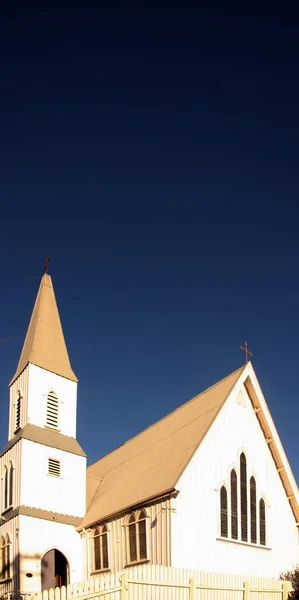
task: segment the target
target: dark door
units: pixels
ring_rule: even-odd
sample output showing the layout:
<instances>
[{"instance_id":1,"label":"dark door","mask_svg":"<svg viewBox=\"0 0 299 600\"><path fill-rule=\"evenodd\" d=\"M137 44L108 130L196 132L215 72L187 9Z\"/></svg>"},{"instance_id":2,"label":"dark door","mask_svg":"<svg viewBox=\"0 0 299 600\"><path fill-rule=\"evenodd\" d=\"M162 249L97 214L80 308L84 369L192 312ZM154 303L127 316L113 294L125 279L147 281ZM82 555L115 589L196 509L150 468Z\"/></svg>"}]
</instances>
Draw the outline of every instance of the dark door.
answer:
<instances>
[{"instance_id":1,"label":"dark door","mask_svg":"<svg viewBox=\"0 0 299 600\"><path fill-rule=\"evenodd\" d=\"M41 589L42 591L57 587L67 586L68 582L69 574L69 569L67 560L63 554L57 549L52 549L45 554L42 559L41 564Z\"/></svg>"}]
</instances>

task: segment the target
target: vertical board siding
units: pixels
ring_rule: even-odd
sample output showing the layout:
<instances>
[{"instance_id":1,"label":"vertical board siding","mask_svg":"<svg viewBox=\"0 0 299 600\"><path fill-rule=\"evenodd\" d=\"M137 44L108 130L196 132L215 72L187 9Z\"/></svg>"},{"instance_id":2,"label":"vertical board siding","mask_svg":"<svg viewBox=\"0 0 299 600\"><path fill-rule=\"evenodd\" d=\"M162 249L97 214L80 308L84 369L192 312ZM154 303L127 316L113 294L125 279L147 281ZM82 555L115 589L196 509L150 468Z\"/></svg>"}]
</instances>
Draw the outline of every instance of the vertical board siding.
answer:
<instances>
[{"instance_id":1,"label":"vertical board siding","mask_svg":"<svg viewBox=\"0 0 299 600\"><path fill-rule=\"evenodd\" d=\"M13 506L15 507L20 505L20 474L21 456L21 452L22 440L21 440L8 450L4 455L0 457L0 461L1 487L1 512L4 508L3 504L4 500L3 494L4 486L4 469L6 465L8 469L11 461L14 467L13 480Z\"/></svg>"},{"instance_id":2,"label":"vertical board siding","mask_svg":"<svg viewBox=\"0 0 299 600\"><path fill-rule=\"evenodd\" d=\"M154 565L145 565L129 568L119 573L108 573L97 576L88 581L49 591L29 596L25 596L24 600L56 600L85 599L94 600L98 599L111 600L283 600L291 590L290 583L275 579L268 579L256 577L195 571Z\"/></svg>"},{"instance_id":3,"label":"vertical board siding","mask_svg":"<svg viewBox=\"0 0 299 600\"><path fill-rule=\"evenodd\" d=\"M149 559L152 564L170 566L170 528L171 508L170 499L166 499L146 507L147 519L147 539ZM126 541L126 515L119 517L107 522L109 533L109 565L110 569L113 573L120 572L128 564ZM90 546L86 550L86 555L90 556L88 569L90 576L93 576L93 561L92 530L87 538L85 543Z\"/></svg>"}]
</instances>

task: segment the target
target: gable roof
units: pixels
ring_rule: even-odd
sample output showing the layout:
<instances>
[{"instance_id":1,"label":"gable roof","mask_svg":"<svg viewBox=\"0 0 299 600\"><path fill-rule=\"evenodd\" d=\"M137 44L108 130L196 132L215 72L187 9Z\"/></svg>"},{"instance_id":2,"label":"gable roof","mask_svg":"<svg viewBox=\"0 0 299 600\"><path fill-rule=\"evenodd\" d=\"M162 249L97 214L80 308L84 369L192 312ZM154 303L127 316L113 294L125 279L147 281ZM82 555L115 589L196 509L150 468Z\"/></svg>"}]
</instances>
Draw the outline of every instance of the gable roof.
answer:
<instances>
[{"instance_id":1,"label":"gable roof","mask_svg":"<svg viewBox=\"0 0 299 600\"><path fill-rule=\"evenodd\" d=\"M44 274L42 278L33 310L23 347L16 372L10 383L10 385L14 382L27 365L30 363L66 378L76 382L78 381L71 367L65 341L60 319L54 291L50 275Z\"/></svg>"},{"instance_id":2,"label":"gable roof","mask_svg":"<svg viewBox=\"0 0 299 600\"><path fill-rule=\"evenodd\" d=\"M242 367L192 399L127 442L88 467L87 472L87 512L85 517L82 521L79 529L90 525L137 504L171 491L175 489L175 485L188 464L194 453L207 433L213 422L242 373L246 367Z\"/></svg>"},{"instance_id":3,"label":"gable roof","mask_svg":"<svg viewBox=\"0 0 299 600\"><path fill-rule=\"evenodd\" d=\"M283 447L267 404L250 361L242 377L242 378L253 408L264 436L267 443L290 505L296 521L296 525L299 526L299 494L298 487Z\"/></svg>"}]
</instances>

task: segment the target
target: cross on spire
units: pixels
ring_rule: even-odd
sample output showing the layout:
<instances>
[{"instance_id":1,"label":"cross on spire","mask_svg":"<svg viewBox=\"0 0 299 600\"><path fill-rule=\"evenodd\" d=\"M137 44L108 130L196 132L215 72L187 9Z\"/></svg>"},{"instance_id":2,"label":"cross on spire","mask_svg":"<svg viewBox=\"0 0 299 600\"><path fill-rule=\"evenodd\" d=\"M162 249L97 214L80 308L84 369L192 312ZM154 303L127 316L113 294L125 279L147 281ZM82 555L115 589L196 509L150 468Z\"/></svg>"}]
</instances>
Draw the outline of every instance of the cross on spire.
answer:
<instances>
[{"instance_id":1,"label":"cross on spire","mask_svg":"<svg viewBox=\"0 0 299 600\"><path fill-rule=\"evenodd\" d=\"M246 365L249 361L248 355L253 356L252 351L251 353L248 349L248 345L246 341L244 345L246 347L240 346L240 349L245 352L246 356Z\"/></svg>"},{"instance_id":2,"label":"cross on spire","mask_svg":"<svg viewBox=\"0 0 299 600\"><path fill-rule=\"evenodd\" d=\"M46 257L45 264L44 262L44 267L43 269L44 273L48 273L48 269L50 261L51 260L50 257Z\"/></svg>"}]
</instances>

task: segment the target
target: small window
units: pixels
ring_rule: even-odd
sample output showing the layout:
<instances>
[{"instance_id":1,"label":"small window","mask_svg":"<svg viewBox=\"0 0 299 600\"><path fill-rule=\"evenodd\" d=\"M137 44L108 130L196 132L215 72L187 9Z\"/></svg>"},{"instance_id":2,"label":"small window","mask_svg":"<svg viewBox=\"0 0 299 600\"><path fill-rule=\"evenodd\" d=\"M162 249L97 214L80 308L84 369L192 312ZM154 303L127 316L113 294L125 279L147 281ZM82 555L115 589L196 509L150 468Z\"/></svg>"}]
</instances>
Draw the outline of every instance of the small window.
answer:
<instances>
[{"instance_id":1,"label":"small window","mask_svg":"<svg viewBox=\"0 0 299 600\"><path fill-rule=\"evenodd\" d=\"M220 529L221 537L228 537L228 504L227 491L225 486L222 486L220 492Z\"/></svg>"},{"instance_id":2,"label":"small window","mask_svg":"<svg viewBox=\"0 0 299 600\"><path fill-rule=\"evenodd\" d=\"M21 417L21 395L19 395L16 401L15 408L15 432L16 432L20 429Z\"/></svg>"},{"instance_id":3,"label":"small window","mask_svg":"<svg viewBox=\"0 0 299 600\"><path fill-rule=\"evenodd\" d=\"M260 544L262 545L266 545L266 517L265 502L263 498L261 498L259 504L259 515L260 535Z\"/></svg>"},{"instance_id":4,"label":"small window","mask_svg":"<svg viewBox=\"0 0 299 600\"><path fill-rule=\"evenodd\" d=\"M55 459L49 458L48 461L48 474L52 476L59 477L60 477L61 471L61 465L60 461Z\"/></svg>"},{"instance_id":5,"label":"small window","mask_svg":"<svg viewBox=\"0 0 299 600\"><path fill-rule=\"evenodd\" d=\"M54 391L52 391L48 393L47 399L46 426L52 427L57 429L58 428L59 420L58 421L59 414L59 403L58 398Z\"/></svg>"},{"instance_id":6,"label":"small window","mask_svg":"<svg viewBox=\"0 0 299 600\"><path fill-rule=\"evenodd\" d=\"M257 544L257 517L256 494L256 482L254 477L253 475L250 479L250 527L251 543Z\"/></svg>"},{"instance_id":7,"label":"small window","mask_svg":"<svg viewBox=\"0 0 299 600\"><path fill-rule=\"evenodd\" d=\"M132 513L129 518L127 528L127 533L128 553L129 563L137 562L147 559L147 533L146 526L147 518L146 511L143 509L136 513Z\"/></svg>"},{"instance_id":8,"label":"small window","mask_svg":"<svg viewBox=\"0 0 299 600\"><path fill-rule=\"evenodd\" d=\"M108 528L106 524L101 527L97 527L94 531L93 538L93 565L94 571L109 569L108 550Z\"/></svg>"},{"instance_id":9,"label":"small window","mask_svg":"<svg viewBox=\"0 0 299 600\"><path fill-rule=\"evenodd\" d=\"M231 472L230 480L231 486L231 535L232 539L238 539L238 503L237 480L237 474L234 468Z\"/></svg>"}]
</instances>

